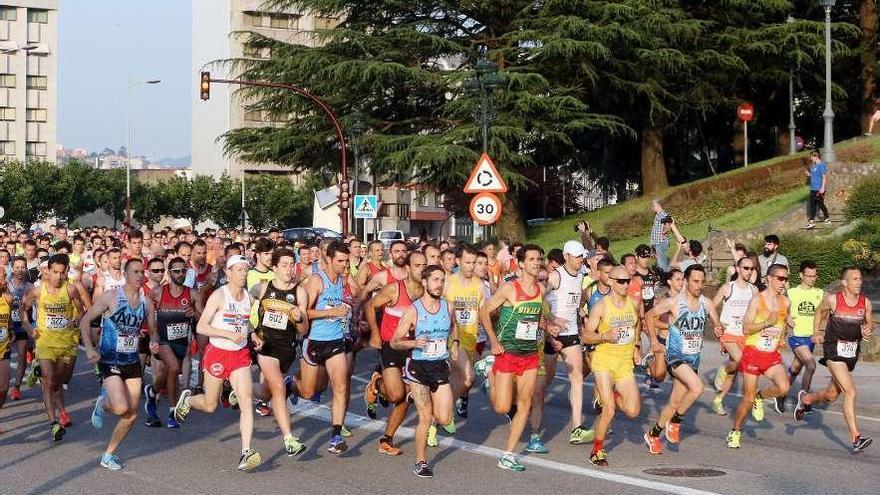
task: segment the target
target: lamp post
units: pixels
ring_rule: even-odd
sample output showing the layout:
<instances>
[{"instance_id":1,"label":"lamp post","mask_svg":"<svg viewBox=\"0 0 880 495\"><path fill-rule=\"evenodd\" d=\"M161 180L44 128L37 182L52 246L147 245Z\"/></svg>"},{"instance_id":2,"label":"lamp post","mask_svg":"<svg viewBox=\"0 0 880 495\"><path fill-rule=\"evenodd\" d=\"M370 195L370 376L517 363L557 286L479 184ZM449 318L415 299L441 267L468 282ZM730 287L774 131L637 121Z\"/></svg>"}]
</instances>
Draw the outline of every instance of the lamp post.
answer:
<instances>
[{"instance_id":1,"label":"lamp post","mask_svg":"<svg viewBox=\"0 0 880 495\"><path fill-rule=\"evenodd\" d=\"M351 122L350 134L352 150L354 157L353 190L351 195L355 196L359 194L359 184L360 180L359 175L359 167L361 147L361 140L365 132L364 116L359 110L355 110L350 116ZM355 208L351 208L352 214L352 228L355 238L359 236L357 219L354 216ZM364 227L363 232L367 231ZM352 201L355 199L352 196Z\"/></svg>"},{"instance_id":2,"label":"lamp post","mask_svg":"<svg viewBox=\"0 0 880 495\"><path fill-rule=\"evenodd\" d=\"M126 89L128 102L127 144L126 151L126 221L129 227L131 227L132 216L131 215L131 154L132 132L132 93L133 89L139 86L149 84L158 84L162 81L157 79L134 82L129 77L129 85Z\"/></svg>"},{"instance_id":3,"label":"lamp post","mask_svg":"<svg viewBox=\"0 0 880 495\"><path fill-rule=\"evenodd\" d=\"M792 155L796 153L796 127L794 119L794 81L793 77L794 73L794 64L790 62L789 69L789 127L788 125L789 133L789 155ZM786 20L787 24L790 24L796 21L790 14Z\"/></svg>"},{"instance_id":4,"label":"lamp post","mask_svg":"<svg viewBox=\"0 0 880 495\"><path fill-rule=\"evenodd\" d=\"M824 138L823 159L826 163L830 163L836 160L833 139L833 125L834 113L832 108L831 69L831 9L836 5L836 0L819 0L820 5L825 9L825 42L826 82L825 109L823 113L824 125Z\"/></svg>"}]
</instances>

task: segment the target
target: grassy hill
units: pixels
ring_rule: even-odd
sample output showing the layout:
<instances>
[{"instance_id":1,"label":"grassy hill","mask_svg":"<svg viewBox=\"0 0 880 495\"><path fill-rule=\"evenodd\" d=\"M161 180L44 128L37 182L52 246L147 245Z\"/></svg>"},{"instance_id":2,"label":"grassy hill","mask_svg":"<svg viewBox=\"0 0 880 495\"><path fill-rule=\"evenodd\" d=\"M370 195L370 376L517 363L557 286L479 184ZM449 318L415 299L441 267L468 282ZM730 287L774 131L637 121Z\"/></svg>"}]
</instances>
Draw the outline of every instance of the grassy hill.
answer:
<instances>
[{"instance_id":1,"label":"grassy hill","mask_svg":"<svg viewBox=\"0 0 880 495\"><path fill-rule=\"evenodd\" d=\"M804 152L797 155L778 157L739 169L670 188L659 195L668 211L673 215L682 234L689 238L701 239L706 237L708 228L734 232L750 230L770 222L804 203L809 193L804 172L804 161L808 154ZM572 215L530 228L528 234L529 240L547 249L561 246L565 240L574 239L573 225L580 220L587 220L596 234L611 238L611 251L617 256L632 251L636 245L647 242L653 215L650 210L650 203L653 198L639 197L583 214ZM880 138L857 138L836 144L837 157L840 162L870 162L880 160Z\"/></svg>"}]
</instances>

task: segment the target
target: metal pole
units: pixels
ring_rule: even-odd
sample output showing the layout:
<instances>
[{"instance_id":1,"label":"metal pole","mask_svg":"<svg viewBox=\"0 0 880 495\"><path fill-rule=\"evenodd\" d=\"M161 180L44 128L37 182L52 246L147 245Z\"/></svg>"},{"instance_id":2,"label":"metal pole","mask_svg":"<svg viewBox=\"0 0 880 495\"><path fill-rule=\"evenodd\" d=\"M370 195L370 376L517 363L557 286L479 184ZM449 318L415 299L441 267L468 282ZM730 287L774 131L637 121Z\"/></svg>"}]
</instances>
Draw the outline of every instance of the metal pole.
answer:
<instances>
[{"instance_id":1,"label":"metal pole","mask_svg":"<svg viewBox=\"0 0 880 495\"><path fill-rule=\"evenodd\" d=\"M131 225L131 192L130 188L131 162L132 121L132 89L133 87L130 76L129 81L129 87L127 91L128 109L127 134L126 165L126 220L130 229Z\"/></svg>"},{"instance_id":2,"label":"metal pole","mask_svg":"<svg viewBox=\"0 0 880 495\"><path fill-rule=\"evenodd\" d=\"M789 125L789 138L790 142L789 149L789 155L792 155L796 153L796 126L794 120L794 98L793 94L794 90L793 69L790 68L789 73Z\"/></svg>"},{"instance_id":3,"label":"metal pole","mask_svg":"<svg viewBox=\"0 0 880 495\"><path fill-rule=\"evenodd\" d=\"M243 165L241 168L241 206L242 234L244 234L246 227L247 220L246 216L245 203L245 169ZM195 226L192 227L195 228Z\"/></svg>"},{"instance_id":4,"label":"metal pole","mask_svg":"<svg viewBox=\"0 0 880 495\"><path fill-rule=\"evenodd\" d=\"M836 160L834 148L833 124L834 114L832 107L831 70L831 6L825 6L825 45L826 73L826 102L825 109L823 113L824 125L824 143L823 158L826 163L830 164Z\"/></svg>"},{"instance_id":5,"label":"metal pole","mask_svg":"<svg viewBox=\"0 0 880 495\"><path fill-rule=\"evenodd\" d=\"M480 81L480 86L482 98L481 106L482 114L482 128L483 152L488 153L488 122L489 118L488 113L488 97L486 89L483 85L482 81Z\"/></svg>"},{"instance_id":6,"label":"metal pole","mask_svg":"<svg viewBox=\"0 0 880 495\"><path fill-rule=\"evenodd\" d=\"M745 141L744 148L744 167L748 167L749 163L748 148L749 144L748 133L748 121L744 121L744 143Z\"/></svg>"},{"instance_id":7,"label":"metal pole","mask_svg":"<svg viewBox=\"0 0 880 495\"><path fill-rule=\"evenodd\" d=\"M543 188L542 209L542 217L547 219L547 173L546 166L543 166L543 185L542 190Z\"/></svg>"}]
</instances>

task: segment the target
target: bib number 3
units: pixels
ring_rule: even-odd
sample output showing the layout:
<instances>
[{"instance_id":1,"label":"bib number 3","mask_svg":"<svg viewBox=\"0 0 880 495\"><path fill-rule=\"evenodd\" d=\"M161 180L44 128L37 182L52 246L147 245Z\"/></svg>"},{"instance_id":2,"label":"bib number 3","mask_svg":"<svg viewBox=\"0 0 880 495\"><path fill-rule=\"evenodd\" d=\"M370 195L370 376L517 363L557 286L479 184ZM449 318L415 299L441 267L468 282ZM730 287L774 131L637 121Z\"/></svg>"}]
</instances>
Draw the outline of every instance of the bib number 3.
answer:
<instances>
[{"instance_id":1,"label":"bib number 3","mask_svg":"<svg viewBox=\"0 0 880 495\"><path fill-rule=\"evenodd\" d=\"M538 331L538 321L520 321L517 325L515 335L516 340L537 341Z\"/></svg>"},{"instance_id":2,"label":"bib number 3","mask_svg":"<svg viewBox=\"0 0 880 495\"><path fill-rule=\"evenodd\" d=\"M855 358L857 352L858 346L858 342L838 341L837 346L837 356L844 358Z\"/></svg>"}]
</instances>

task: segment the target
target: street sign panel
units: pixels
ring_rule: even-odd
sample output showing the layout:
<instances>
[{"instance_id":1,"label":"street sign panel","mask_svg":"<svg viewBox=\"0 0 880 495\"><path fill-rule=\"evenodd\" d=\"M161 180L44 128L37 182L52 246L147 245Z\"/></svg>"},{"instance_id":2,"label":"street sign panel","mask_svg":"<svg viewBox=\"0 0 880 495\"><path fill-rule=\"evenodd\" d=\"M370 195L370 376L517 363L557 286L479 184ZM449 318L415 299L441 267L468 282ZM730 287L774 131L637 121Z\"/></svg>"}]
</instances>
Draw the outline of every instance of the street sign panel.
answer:
<instances>
[{"instance_id":1,"label":"street sign panel","mask_svg":"<svg viewBox=\"0 0 880 495\"><path fill-rule=\"evenodd\" d=\"M376 195L356 195L354 202L354 217L358 219L373 219L377 218L378 210L378 200Z\"/></svg>"},{"instance_id":2,"label":"street sign panel","mask_svg":"<svg viewBox=\"0 0 880 495\"><path fill-rule=\"evenodd\" d=\"M487 193L506 193L509 189L488 154L483 153L477 162L464 188L464 192L468 194Z\"/></svg>"},{"instance_id":3,"label":"street sign panel","mask_svg":"<svg viewBox=\"0 0 880 495\"><path fill-rule=\"evenodd\" d=\"M473 198L470 204L470 214L474 222L480 225L490 225L496 223L500 218L502 210L502 205L500 200L495 194L489 193L480 193Z\"/></svg>"},{"instance_id":4,"label":"street sign panel","mask_svg":"<svg viewBox=\"0 0 880 495\"><path fill-rule=\"evenodd\" d=\"M737 112L739 119L744 122L748 122L752 120L754 116L754 106L750 103L747 102L742 104L738 107Z\"/></svg>"}]
</instances>

